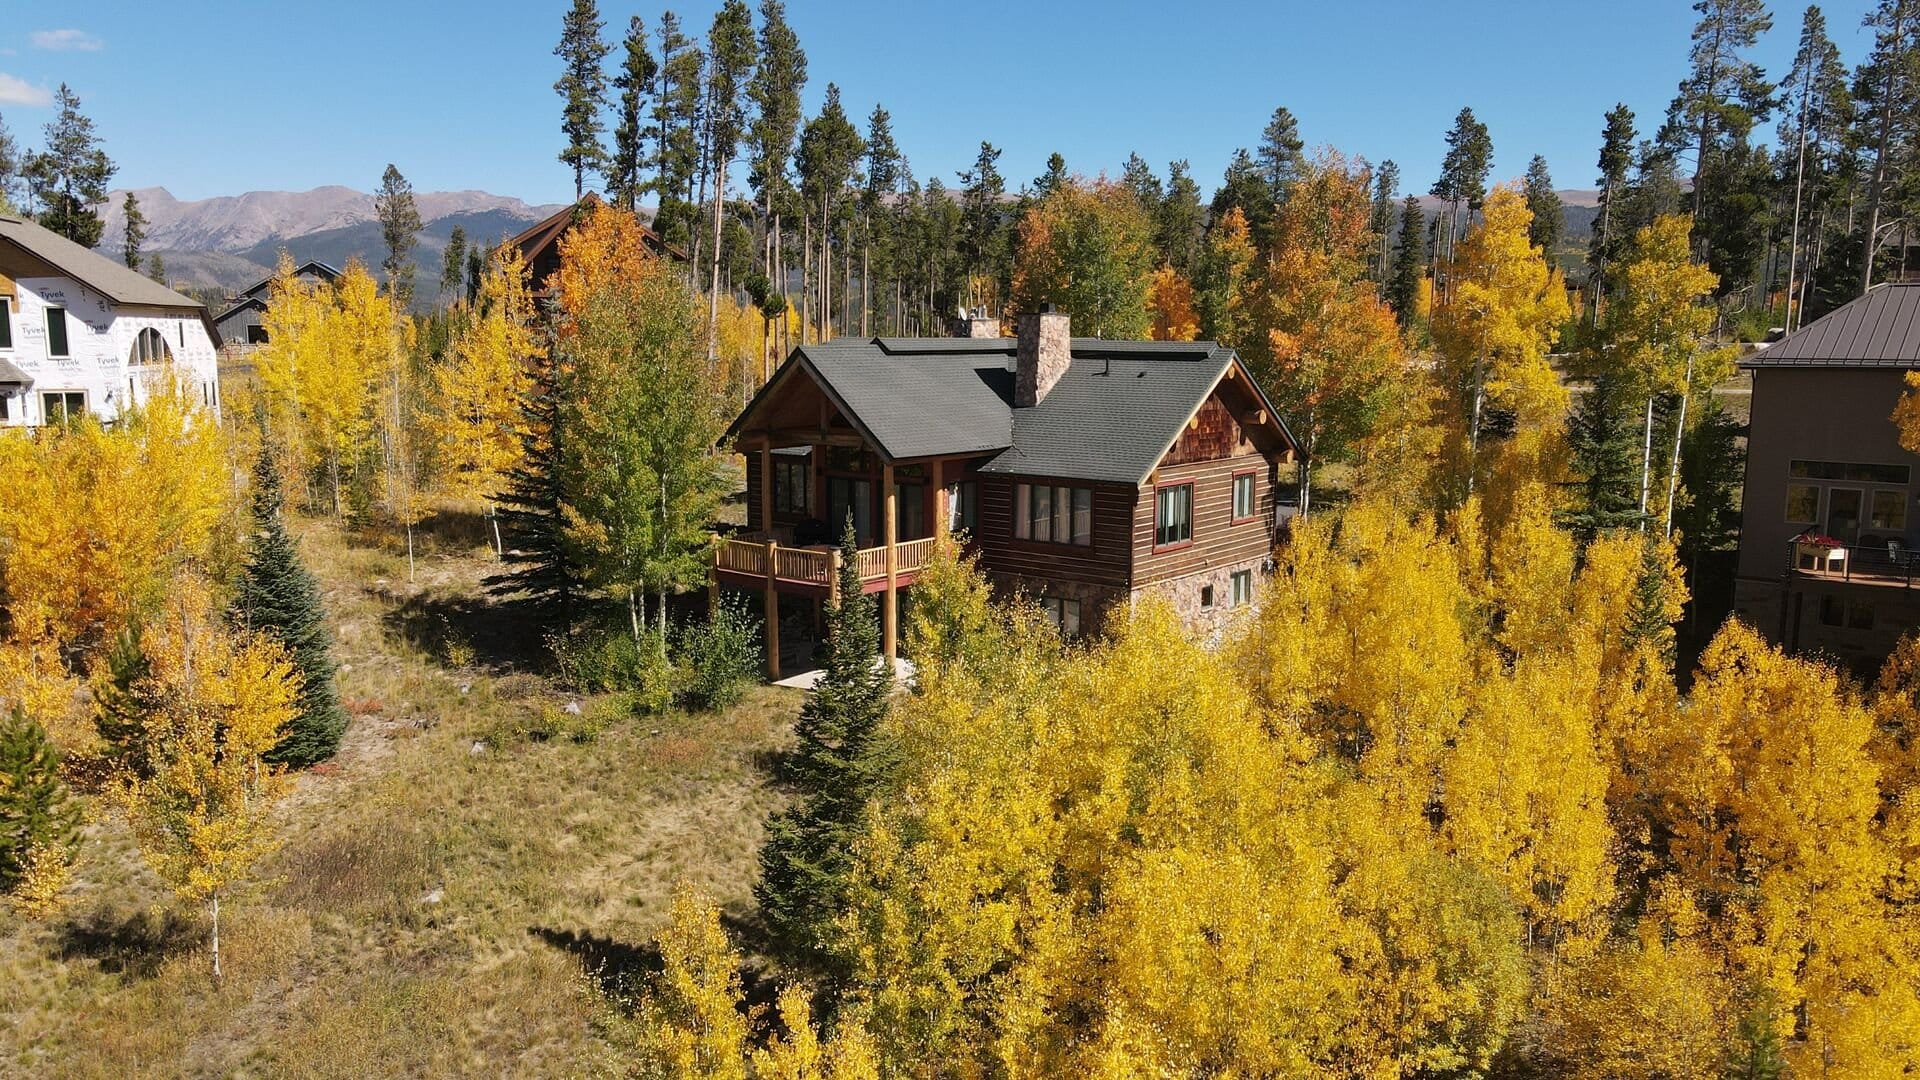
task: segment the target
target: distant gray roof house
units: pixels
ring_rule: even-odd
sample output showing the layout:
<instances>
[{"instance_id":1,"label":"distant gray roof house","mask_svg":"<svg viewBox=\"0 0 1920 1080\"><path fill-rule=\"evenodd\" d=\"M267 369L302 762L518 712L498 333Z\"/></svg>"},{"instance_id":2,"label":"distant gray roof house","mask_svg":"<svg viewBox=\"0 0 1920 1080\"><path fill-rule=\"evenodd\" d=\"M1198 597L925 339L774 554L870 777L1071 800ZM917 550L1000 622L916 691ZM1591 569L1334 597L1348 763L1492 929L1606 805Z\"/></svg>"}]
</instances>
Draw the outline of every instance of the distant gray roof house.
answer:
<instances>
[{"instance_id":1,"label":"distant gray roof house","mask_svg":"<svg viewBox=\"0 0 1920 1080\"><path fill-rule=\"evenodd\" d=\"M818 383L841 414L886 458L897 461L940 456L999 452L980 467L983 473L1072 479L1123 484L1143 484L1236 360L1234 350L1209 342L1161 342L1071 338L1068 369L1036 405L1015 407L1016 338L883 338L869 340L845 338L799 347L728 429L729 440L754 425L757 406L778 392L781 382L804 373ZM1289 446L1295 442L1264 394L1247 381Z\"/></svg>"},{"instance_id":2,"label":"distant gray roof house","mask_svg":"<svg viewBox=\"0 0 1920 1080\"><path fill-rule=\"evenodd\" d=\"M1741 368L1827 367L1844 368L1920 368L1920 282L1885 283L1742 360Z\"/></svg>"}]
</instances>

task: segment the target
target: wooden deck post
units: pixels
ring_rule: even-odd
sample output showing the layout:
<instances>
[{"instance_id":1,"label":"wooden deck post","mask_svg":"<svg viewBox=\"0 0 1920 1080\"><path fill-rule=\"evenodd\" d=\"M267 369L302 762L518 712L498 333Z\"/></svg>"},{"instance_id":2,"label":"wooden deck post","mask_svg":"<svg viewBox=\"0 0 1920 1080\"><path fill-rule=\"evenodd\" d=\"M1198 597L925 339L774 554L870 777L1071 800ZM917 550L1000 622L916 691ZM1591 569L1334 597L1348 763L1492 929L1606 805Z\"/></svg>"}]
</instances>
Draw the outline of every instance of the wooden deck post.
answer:
<instances>
[{"instance_id":1,"label":"wooden deck post","mask_svg":"<svg viewBox=\"0 0 1920 1080\"><path fill-rule=\"evenodd\" d=\"M885 596L882 612L883 654L890 666L897 655L897 625L898 605L897 576L898 562L897 539L897 501L894 464L890 460L883 465L884 517Z\"/></svg>"},{"instance_id":2,"label":"wooden deck post","mask_svg":"<svg viewBox=\"0 0 1920 1080\"><path fill-rule=\"evenodd\" d=\"M932 464L932 476L934 520L933 537L945 537L948 532L949 520L948 495L946 490L945 459L937 457Z\"/></svg>"},{"instance_id":3,"label":"wooden deck post","mask_svg":"<svg viewBox=\"0 0 1920 1080\"><path fill-rule=\"evenodd\" d=\"M779 608L777 586L777 541L768 539L765 549L765 610L764 614L768 671L771 679L776 680L781 679L779 624Z\"/></svg>"},{"instance_id":4,"label":"wooden deck post","mask_svg":"<svg viewBox=\"0 0 1920 1080\"><path fill-rule=\"evenodd\" d=\"M771 432L769 432L767 442L761 446L759 455L760 473L759 507L760 515L759 526L765 536L773 535L772 510L772 491L774 483L771 458Z\"/></svg>"}]
</instances>

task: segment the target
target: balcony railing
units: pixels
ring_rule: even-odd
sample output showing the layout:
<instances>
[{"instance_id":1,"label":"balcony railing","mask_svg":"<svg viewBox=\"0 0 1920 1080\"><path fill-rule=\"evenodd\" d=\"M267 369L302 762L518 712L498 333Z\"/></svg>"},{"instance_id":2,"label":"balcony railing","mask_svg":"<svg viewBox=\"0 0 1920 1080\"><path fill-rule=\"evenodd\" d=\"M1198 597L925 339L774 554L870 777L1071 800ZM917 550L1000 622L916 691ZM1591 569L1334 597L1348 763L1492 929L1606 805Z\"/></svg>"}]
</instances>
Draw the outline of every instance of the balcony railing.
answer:
<instances>
[{"instance_id":1,"label":"balcony railing","mask_svg":"<svg viewBox=\"0 0 1920 1080\"><path fill-rule=\"evenodd\" d=\"M1796 538L1787 545L1787 569L1790 574L1913 588L1917 552L1896 541L1848 544Z\"/></svg>"},{"instance_id":2,"label":"balcony railing","mask_svg":"<svg viewBox=\"0 0 1920 1080\"><path fill-rule=\"evenodd\" d=\"M715 549L715 565L717 569L741 575L765 578L771 576L776 583L831 590L836 584L840 549L824 546L784 546L774 540L746 538L725 538ZM935 540L929 537L897 542L896 547L896 578L906 578L917 573L925 564ZM856 554L856 568L863 588L886 580L886 547L861 548ZM769 558L772 562L772 572L769 576Z\"/></svg>"}]
</instances>

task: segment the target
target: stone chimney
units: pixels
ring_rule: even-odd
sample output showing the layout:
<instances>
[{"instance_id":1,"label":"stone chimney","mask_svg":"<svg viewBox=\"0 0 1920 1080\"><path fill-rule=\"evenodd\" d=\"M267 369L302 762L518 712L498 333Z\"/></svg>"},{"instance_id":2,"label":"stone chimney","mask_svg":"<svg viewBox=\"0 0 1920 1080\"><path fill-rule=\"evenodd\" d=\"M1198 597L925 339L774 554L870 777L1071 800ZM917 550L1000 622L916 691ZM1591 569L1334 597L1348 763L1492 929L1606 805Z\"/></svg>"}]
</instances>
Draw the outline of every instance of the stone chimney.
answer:
<instances>
[{"instance_id":1,"label":"stone chimney","mask_svg":"<svg viewBox=\"0 0 1920 1080\"><path fill-rule=\"evenodd\" d=\"M998 317L985 314L985 308L976 308L969 312L965 312L950 321L950 332L952 337L972 339L992 339L1001 337L1001 323Z\"/></svg>"},{"instance_id":2,"label":"stone chimney","mask_svg":"<svg viewBox=\"0 0 1920 1080\"><path fill-rule=\"evenodd\" d=\"M1071 360L1070 318L1067 313L1055 310L1052 304L1043 304L1038 312L1024 313L1018 316L1014 400L1015 407L1031 407L1041 401L1067 371Z\"/></svg>"}]
</instances>

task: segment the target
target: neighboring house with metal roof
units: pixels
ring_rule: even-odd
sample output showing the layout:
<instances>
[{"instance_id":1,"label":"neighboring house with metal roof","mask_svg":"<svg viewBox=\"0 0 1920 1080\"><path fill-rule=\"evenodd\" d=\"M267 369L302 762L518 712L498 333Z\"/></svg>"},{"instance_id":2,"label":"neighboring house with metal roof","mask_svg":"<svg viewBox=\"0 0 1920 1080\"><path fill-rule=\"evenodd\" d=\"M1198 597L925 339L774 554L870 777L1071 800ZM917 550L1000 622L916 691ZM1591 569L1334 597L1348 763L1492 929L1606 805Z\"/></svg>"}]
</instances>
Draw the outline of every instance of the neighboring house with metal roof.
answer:
<instances>
[{"instance_id":1,"label":"neighboring house with metal roof","mask_svg":"<svg viewBox=\"0 0 1920 1080\"><path fill-rule=\"evenodd\" d=\"M1905 374L1920 367L1920 283L1884 284L1742 360L1753 384L1735 597L1735 612L1791 651L1818 651L1865 670L1879 665L1903 634L1920 626L1920 591L1915 591L1916 549L1920 547L1919 456L1901 447L1891 414L1905 388Z\"/></svg>"},{"instance_id":2,"label":"neighboring house with metal roof","mask_svg":"<svg viewBox=\"0 0 1920 1080\"><path fill-rule=\"evenodd\" d=\"M221 340L231 347L237 349L267 344L268 336L264 320L276 274L265 278L229 297L229 306L213 319ZM342 275L340 270L325 262L310 260L295 268L293 275L296 279L312 284L331 284L337 282Z\"/></svg>"},{"instance_id":3,"label":"neighboring house with metal roof","mask_svg":"<svg viewBox=\"0 0 1920 1080\"><path fill-rule=\"evenodd\" d=\"M849 519L859 537L862 588L883 595L883 637L889 656L896 646L898 592L911 587L938 530L962 530L997 590L1028 594L1070 636L1099 629L1108 610L1148 594L1164 595L1195 624L1217 623L1255 600L1276 540L1282 466L1292 463L1297 444L1231 349L1211 343L1130 342L1071 337L1068 315L1045 311L1020 317L1017 337L841 339L797 348L732 425L727 435L747 457L747 534L724 540L716 555L714 583L762 592L776 659L781 610L828 598L836 587L834 546ZM999 330L975 320L971 331Z\"/></svg>"},{"instance_id":4,"label":"neighboring house with metal roof","mask_svg":"<svg viewBox=\"0 0 1920 1080\"><path fill-rule=\"evenodd\" d=\"M122 265L19 216L0 215L0 426L37 426L88 410L109 421L148 396L155 378L168 368L211 408L219 408L218 335L204 306Z\"/></svg>"}]
</instances>

